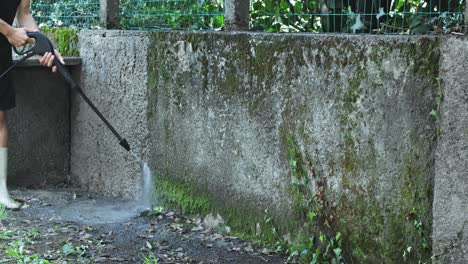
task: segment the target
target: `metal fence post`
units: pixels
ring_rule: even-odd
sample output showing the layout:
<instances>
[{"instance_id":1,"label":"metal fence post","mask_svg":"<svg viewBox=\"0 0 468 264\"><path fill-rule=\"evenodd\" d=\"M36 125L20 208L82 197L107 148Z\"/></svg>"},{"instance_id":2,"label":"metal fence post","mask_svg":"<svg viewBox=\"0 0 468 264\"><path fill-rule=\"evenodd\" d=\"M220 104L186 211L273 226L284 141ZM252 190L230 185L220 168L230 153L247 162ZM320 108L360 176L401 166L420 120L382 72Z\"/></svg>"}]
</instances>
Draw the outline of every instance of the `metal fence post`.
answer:
<instances>
[{"instance_id":1,"label":"metal fence post","mask_svg":"<svg viewBox=\"0 0 468 264\"><path fill-rule=\"evenodd\" d=\"M249 29L249 14L250 0L225 0L225 29L231 31L245 31Z\"/></svg>"},{"instance_id":2,"label":"metal fence post","mask_svg":"<svg viewBox=\"0 0 468 264\"><path fill-rule=\"evenodd\" d=\"M100 4L100 22L101 26L107 29L115 29L119 28L120 24L119 17L119 0L99 0Z\"/></svg>"}]
</instances>

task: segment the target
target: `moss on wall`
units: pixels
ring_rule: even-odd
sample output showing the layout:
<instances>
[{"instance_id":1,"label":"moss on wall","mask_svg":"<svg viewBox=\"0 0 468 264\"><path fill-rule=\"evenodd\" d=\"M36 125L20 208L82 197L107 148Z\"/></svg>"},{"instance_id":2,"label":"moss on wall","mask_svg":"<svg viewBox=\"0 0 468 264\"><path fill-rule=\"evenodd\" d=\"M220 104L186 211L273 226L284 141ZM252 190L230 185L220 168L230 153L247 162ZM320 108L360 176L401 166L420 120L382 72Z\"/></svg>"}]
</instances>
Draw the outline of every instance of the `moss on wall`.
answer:
<instances>
[{"instance_id":1,"label":"moss on wall","mask_svg":"<svg viewBox=\"0 0 468 264\"><path fill-rule=\"evenodd\" d=\"M168 102L199 100L216 110L219 105L239 106L249 113L249 122L264 125L275 131L266 141L278 146L280 166L284 165L290 172L282 176L285 183L276 189L291 203L287 215L269 215L259 208L263 206L247 199L237 207L224 205L218 196L214 195L202 180L183 183L184 175L169 180L172 169L165 165L167 176L160 178L159 192L168 204L176 205L183 211L194 213L222 212L233 230L254 238L257 224L261 225L263 240L271 243L277 241L285 242L284 235L299 248L314 242L308 249L325 249L318 238L323 234L331 241L339 234L343 234L343 258L368 263L392 263L402 261L404 249L411 245L414 250L406 255L409 260L426 260L431 256L430 247L420 247L428 242L421 232L430 233L431 225L433 150L433 130L424 127L434 127L433 121L426 121L438 91L433 89L438 71L438 40L424 38L394 41L386 39L360 41L354 38L332 37L279 36L220 34L211 37L207 34L187 33L181 34L153 33L148 67L150 96L149 119L153 118L156 103L163 104L162 111L186 113ZM408 125L410 131L392 131L390 137L402 140L384 148L395 161L390 170L382 162L382 153L378 151L377 140L387 132L380 129L387 123L396 124L401 115L413 122ZM173 51L166 47L181 40L191 44L194 54L188 71L181 71ZM326 122L331 129L337 127L336 137L314 133L315 122ZM385 71L388 64L397 69L403 67L407 76L391 80ZM333 139L339 142L330 152L321 145L321 141ZM382 114L382 120L376 124L372 115L381 110L391 112ZM327 120L315 120L314 111L322 111ZM165 133L170 146L174 131L167 127ZM188 98L188 89L198 89L197 98ZM188 78L194 87L184 87ZM421 223L421 228L414 226L415 218ZM407 217L410 212L417 212L418 216ZM328 109L317 109L322 102ZM390 80L398 87L389 87ZM417 92L405 82L416 86ZM389 94L396 94L389 98L384 98ZM266 122L275 119L276 124ZM226 59L220 67L221 58ZM373 122L372 128L366 127Z\"/></svg>"},{"instance_id":2,"label":"moss on wall","mask_svg":"<svg viewBox=\"0 0 468 264\"><path fill-rule=\"evenodd\" d=\"M187 214L204 216L211 213L218 213L223 216L227 226L231 227L232 234L244 238L253 239L263 244L271 246L275 245L281 238L280 234L290 230L294 226L286 226L278 224L272 219L268 219L268 211L259 212L257 208L250 208L249 206L233 207L226 206L223 201L220 201L211 195L209 190L200 186L196 183L190 182L182 182L174 178L165 177L156 174L154 177L154 184L155 202Z\"/></svg>"},{"instance_id":3,"label":"moss on wall","mask_svg":"<svg viewBox=\"0 0 468 264\"><path fill-rule=\"evenodd\" d=\"M374 143L367 144L368 148L363 149L362 142L368 139L360 137L356 129L358 124L363 123L361 111L366 107L359 103L366 100L366 95L362 93L362 87L370 83L366 68L360 67L356 72L355 76L348 79L347 86L342 89L338 90L340 125L343 136L343 155L341 166L344 172L341 176L343 187L350 192L341 199L337 208L341 228L349 240L352 248L352 253L356 258L368 263L387 262L391 263L401 261L405 248L411 247L412 251L406 254L406 259L428 261L431 257L431 252L427 237L421 234L422 228L415 228L413 220L406 217L413 210L418 212L418 218L426 234L432 231L431 215L432 201L431 182L433 166L433 136L431 131L416 125L405 138L409 141L401 154L403 159L401 164L396 164L398 180L394 185L396 194L387 194L396 200L384 202L383 198L377 199L379 195L378 185L379 177L376 170L377 164ZM434 80L438 75L439 56L438 41L423 39L419 42L399 44L398 47L407 60L412 75L421 78L424 85L428 84L430 91L414 92L418 95L427 94L432 98L436 97L433 90ZM373 63L381 68L381 63L387 53L383 47L384 52L371 52L369 59L361 66L365 67L369 63ZM364 175L368 184L364 185L359 184ZM419 109L421 115L430 112L425 105L426 110ZM428 121L428 125L433 127L434 123ZM414 96L411 90L408 94Z\"/></svg>"},{"instance_id":4,"label":"moss on wall","mask_svg":"<svg viewBox=\"0 0 468 264\"><path fill-rule=\"evenodd\" d=\"M54 44L56 49L60 52L62 56L79 56L78 43L78 30L73 28L60 28L44 27L40 29L42 33L51 39Z\"/></svg>"}]
</instances>

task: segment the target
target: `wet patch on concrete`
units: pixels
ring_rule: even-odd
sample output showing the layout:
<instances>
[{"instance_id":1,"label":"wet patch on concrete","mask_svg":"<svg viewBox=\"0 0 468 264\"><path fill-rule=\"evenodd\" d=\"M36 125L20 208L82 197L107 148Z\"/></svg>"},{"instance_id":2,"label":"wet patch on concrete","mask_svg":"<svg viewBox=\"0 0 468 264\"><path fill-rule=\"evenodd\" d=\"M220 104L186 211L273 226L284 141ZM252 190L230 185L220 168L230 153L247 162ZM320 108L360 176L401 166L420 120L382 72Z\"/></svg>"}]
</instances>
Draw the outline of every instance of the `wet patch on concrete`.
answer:
<instances>
[{"instance_id":1,"label":"wet patch on concrete","mask_svg":"<svg viewBox=\"0 0 468 264\"><path fill-rule=\"evenodd\" d=\"M35 205L20 213L28 217L38 217L89 225L118 223L127 221L135 217L148 208L142 205L137 201L114 198L108 198L98 197L88 193L84 193L78 190L69 192L67 191L31 191L15 192L18 197L23 196ZM44 210L41 206L45 206L48 210Z\"/></svg>"}]
</instances>

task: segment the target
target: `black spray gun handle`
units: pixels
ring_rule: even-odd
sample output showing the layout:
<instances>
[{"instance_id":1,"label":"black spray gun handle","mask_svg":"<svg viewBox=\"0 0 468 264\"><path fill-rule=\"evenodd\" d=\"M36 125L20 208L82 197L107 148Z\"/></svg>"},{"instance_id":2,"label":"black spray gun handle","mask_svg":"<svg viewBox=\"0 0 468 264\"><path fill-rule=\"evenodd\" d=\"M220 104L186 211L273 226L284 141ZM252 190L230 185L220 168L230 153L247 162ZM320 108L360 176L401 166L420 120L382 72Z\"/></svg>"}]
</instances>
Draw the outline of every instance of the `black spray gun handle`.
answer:
<instances>
[{"instance_id":1,"label":"black spray gun handle","mask_svg":"<svg viewBox=\"0 0 468 264\"><path fill-rule=\"evenodd\" d=\"M24 51L19 51L14 46L14 52L18 54L23 56L30 57L36 55L43 55L48 52L55 55L55 50L53 44L48 38L38 31L33 32L27 32L27 36L32 39L34 39L34 45L30 48ZM72 78L70 74L64 65L60 62L56 56L54 56L53 66L56 66L58 71L65 79L70 85L74 86L78 86Z\"/></svg>"},{"instance_id":2,"label":"black spray gun handle","mask_svg":"<svg viewBox=\"0 0 468 264\"><path fill-rule=\"evenodd\" d=\"M63 76L66 81L72 88L76 90L85 101L100 118L118 139L120 145L130 152L130 147L126 139L122 138L108 121L90 100L78 85L73 79L70 73L66 67L62 64L55 55L53 63L53 66L56 66L58 72ZM35 31L37 32L28 32L27 36L35 40L34 46L28 50L20 52L14 47L15 54L22 55L25 57L30 57L36 55L43 55L48 52L54 54L54 47L51 41L45 36L41 32Z\"/></svg>"},{"instance_id":3,"label":"black spray gun handle","mask_svg":"<svg viewBox=\"0 0 468 264\"><path fill-rule=\"evenodd\" d=\"M49 52L53 53L54 49L53 45L50 40L41 33L38 31L34 31L36 32L27 32L27 36L32 39L34 39L34 45L30 48L25 51L18 51L14 46L14 51L19 55L43 55L47 52Z\"/></svg>"}]
</instances>

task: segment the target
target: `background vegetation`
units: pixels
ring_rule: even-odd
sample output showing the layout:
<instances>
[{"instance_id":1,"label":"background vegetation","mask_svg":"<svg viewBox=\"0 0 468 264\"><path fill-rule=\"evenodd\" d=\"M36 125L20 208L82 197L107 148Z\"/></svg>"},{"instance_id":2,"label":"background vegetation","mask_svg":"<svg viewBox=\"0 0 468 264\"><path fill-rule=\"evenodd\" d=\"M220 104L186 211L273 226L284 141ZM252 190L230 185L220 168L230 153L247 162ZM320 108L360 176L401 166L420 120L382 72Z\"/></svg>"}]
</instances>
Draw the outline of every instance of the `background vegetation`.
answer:
<instances>
[{"instance_id":1,"label":"background vegetation","mask_svg":"<svg viewBox=\"0 0 468 264\"><path fill-rule=\"evenodd\" d=\"M372 0L366 0L367 7L358 8L349 0L251 0L251 30L255 31L278 32L329 32L366 33L395 33L416 34L432 32L439 33L461 32L463 23L463 11L465 10L466 0L401 0L389 1L392 5L384 10L379 10L371 6ZM221 30L224 23L224 0L121 0L121 28L126 29L154 29ZM33 0L33 14L42 25L47 26L90 28L99 26L99 0L81 0L77 1L69 0L56 1L48 0Z\"/></svg>"}]
</instances>

